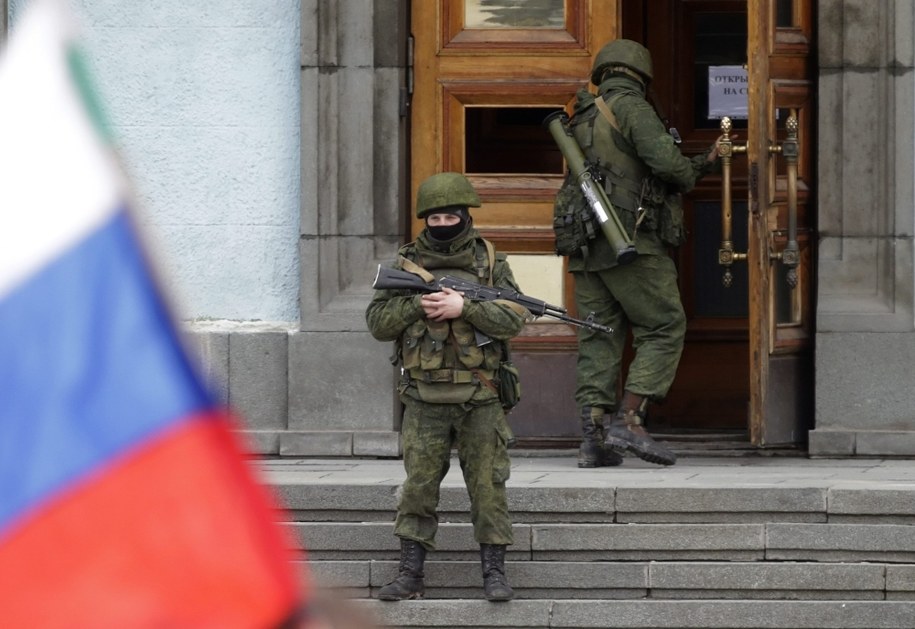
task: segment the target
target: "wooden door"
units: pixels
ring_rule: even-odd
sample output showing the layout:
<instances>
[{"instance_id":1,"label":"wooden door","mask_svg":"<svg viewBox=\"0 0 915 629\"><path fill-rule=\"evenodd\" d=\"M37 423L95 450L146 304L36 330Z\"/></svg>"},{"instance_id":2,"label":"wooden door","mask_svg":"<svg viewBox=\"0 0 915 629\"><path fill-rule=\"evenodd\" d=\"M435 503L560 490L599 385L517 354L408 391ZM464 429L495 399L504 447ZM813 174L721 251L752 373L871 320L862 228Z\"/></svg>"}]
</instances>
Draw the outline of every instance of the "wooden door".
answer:
<instances>
[{"instance_id":1,"label":"wooden door","mask_svg":"<svg viewBox=\"0 0 915 629\"><path fill-rule=\"evenodd\" d=\"M683 138L682 149L688 156L699 152L718 138L722 115L731 114L735 150L730 171L732 247L739 259L728 267L732 279L727 287L722 281L726 269L719 264L723 228L722 176L707 177L686 199L685 210L690 236L687 243L672 253L678 265L682 297L689 321L684 357L667 401L653 410L649 428L682 439L736 436L760 446L800 442L806 434L804 420L812 417L811 305L814 232L811 188L814 148L811 94L813 0L545 0L525 9L499 0L423 0L412 3L415 69L411 132L413 192L425 177L447 169L466 173L482 195L483 207L474 212L476 226L503 251L508 251L524 292L573 309L571 281L552 252L551 209L563 173L562 159L539 124L546 113L571 104L576 90L585 86L594 54L612 37L623 36L643 42L653 53L655 102ZM525 394L510 420L524 445L572 445L580 437L573 395L576 348L574 330L565 325L541 323L528 327L512 345L522 372ZM787 139L786 121L793 112L798 122L796 238L799 262L796 287L787 284L790 269L779 259L787 241L789 172L783 154L769 150ZM729 111L734 99L721 103L711 81L727 68L744 70L744 111ZM414 236L423 225L413 220Z\"/></svg>"},{"instance_id":2,"label":"wooden door","mask_svg":"<svg viewBox=\"0 0 915 629\"><path fill-rule=\"evenodd\" d=\"M483 207L474 213L475 224L509 251L552 254L552 202L562 177L563 160L541 123L547 114L570 105L578 89L586 86L593 53L617 31L617 0L542 0L529 8L515 6L517 2L493 0L424 0L411 3L414 68L411 132L413 202L418 185L429 175L448 170L466 173L482 197ZM412 223L413 235L423 228L420 220Z\"/></svg>"},{"instance_id":3,"label":"wooden door","mask_svg":"<svg viewBox=\"0 0 915 629\"><path fill-rule=\"evenodd\" d=\"M759 446L794 444L806 439L806 422L812 418L811 271L813 233L811 180L813 161L813 118L811 110L812 1L802 0L638 0L623 4L622 35L643 42L652 52L655 64L655 101L683 138L683 153L694 154L711 143L721 132L721 119L729 117L733 151L726 185L722 176L707 176L686 199L685 210L691 238L673 254L678 265L682 298L689 322L683 357L668 400L655 411L651 428L684 440L689 433L705 439L736 434ZM781 261L788 238L788 179L796 191L797 265L794 273ZM797 174L791 178L781 146L789 134L785 128L792 113L798 122ZM721 266L726 188L730 235L725 259L733 263ZM787 277L797 275L796 287L788 286Z\"/></svg>"},{"instance_id":4,"label":"wooden door","mask_svg":"<svg viewBox=\"0 0 915 629\"><path fill-rule=\"evenodd\" d=\"M814 147L813 66L813 3L808 0L749 0L748 74L750 91L747 154L750 175L749 206L750 344L751 368L749 425L752 443L763 446L804 441L812 423L813 375L812 319L813 271L815 236L813 182Z\"/></svg>"},{"instance_id":5,"label":"wooden door","mask_svg":"<svg viewBox=\"0 0 915 629\"><path fill-rule=\"evenodd\" d=\"M731 287L724 288L716 256L721 238L721 176L707 176L683 199L689 239L672 253L678 268L681 296L688 321L687 336L677 376L665 403L651 409L648 428L680 440L746 440L750 369L749 360L749 281L746 265L734 267ZM746 65L748 16L746 0L638 0L625 2L622 9L622 36L641 42L652 52L655 73L650 93L658 111L681 136L681 151L689 157L704 151L721 134L719 107L709 95L709 76L720 68ZM734 162L731 185L735 201L735 242L742 252L747 250L746 215L747 173L746 160ZM747 119L732 112L736 134L745 142Z\"/></svg>"},{"instance_id":6,"label":"wooden door","mask_svg":"<svg viewBox=\"0 0 915 629\"><path fill-rule=\"evenodd\" d=\"M481 196L482 207L473 211L475 226L502 251L506 251L523 292L573 311L571 279L553 249L552 218L553 201L564 174L563 159L542 122L549 113L571 106L577 90L587 87L593 55L618 32L618 0L543 0L527 4L500 0L418 0L410 4L415 68L411 126L411 175L414 204L416 189L425 178L440 171L465 172ZM528 326L512 344L513 357L521 371L524 393L510 419L519 441L526 445L570 445L578 441L579 429L573 397L577 346L574 327L544 319ZM421 220L410 223L413 237L423 228Z\"/></svg>"}]
</instances>

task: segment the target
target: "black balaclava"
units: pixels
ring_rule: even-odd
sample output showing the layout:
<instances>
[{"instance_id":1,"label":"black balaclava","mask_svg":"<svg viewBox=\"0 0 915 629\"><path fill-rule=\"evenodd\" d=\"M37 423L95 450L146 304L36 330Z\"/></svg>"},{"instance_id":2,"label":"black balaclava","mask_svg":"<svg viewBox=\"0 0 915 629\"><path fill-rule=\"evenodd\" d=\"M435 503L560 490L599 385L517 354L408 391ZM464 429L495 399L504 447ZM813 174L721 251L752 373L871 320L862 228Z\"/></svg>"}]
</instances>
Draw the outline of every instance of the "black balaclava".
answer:
<instances>
[{"instance_id":1,"label":"black balaclava","mask_svg":"<svg viewBox=\"0 0 915 629\"><path fill-rule=\"evenodd\" d=\"M431 239L440 243L447 243L452 241L462 235L469 226L472 220L466 207L462 206L445 206L447 207L437 208L429 214L451 214L459 217L460 221L454 225L442 226L430 226L428 223L428 216L426 222L426 228Z\"/></svg>"}]
</instances>

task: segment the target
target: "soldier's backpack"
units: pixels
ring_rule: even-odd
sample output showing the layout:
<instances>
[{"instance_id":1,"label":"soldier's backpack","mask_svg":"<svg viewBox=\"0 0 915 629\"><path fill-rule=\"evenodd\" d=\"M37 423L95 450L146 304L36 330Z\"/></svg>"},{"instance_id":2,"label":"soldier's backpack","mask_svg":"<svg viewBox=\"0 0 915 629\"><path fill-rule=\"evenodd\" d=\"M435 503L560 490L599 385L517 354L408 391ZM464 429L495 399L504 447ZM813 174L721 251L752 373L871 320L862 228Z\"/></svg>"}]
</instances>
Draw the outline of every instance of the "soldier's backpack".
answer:
<instances>
[{"instance_id":1,"label":"soldier's backpack","mask_svg":"<svg viewBox=\"0 0 915 629\"><path fill-rule=\"evenodd\" d=\"M598 234L598 229L594 215L573 173L568 173L556 196L554 203L553 224L555 254L561 256L579 255L583 257L587 257L590 240Z\"/></svg>"},{"instance_id":2,"label":"soldier's backpack","mask_svg":"<svg viewBox=\"0 0 915 629\"><path fill-rule=\"evenodd\" d=\"M634 160L627 160L625 152L620 157L625 162L609 169L599 166L609 180L617 182L622 173L630 172L630 179L641 180L641 193L638 205L648 212L637 219L634 205L630 207L621 200L612 199L624 226L634 234L637 229L656 230L662 242L673 247L680 246L686 239L681 196L661 180L648 174L643 178L637 174L640 168ZM596 236L599 230L595 217L574 175L568 173L554 201L553 229L556 255L580 255L587 258L590 240ZM611 107L616 100L629 92L615 92L607 101L586 93L580 93L576 109L582 108L583 123L591 125L592 132L596 111L585 111L593 102L596 110L609 122L613 133L622 133ZM590 146L593 139L589 138L586 143ZM617 180L612 179L615 172Z\"/></svg>"}]
</instances>

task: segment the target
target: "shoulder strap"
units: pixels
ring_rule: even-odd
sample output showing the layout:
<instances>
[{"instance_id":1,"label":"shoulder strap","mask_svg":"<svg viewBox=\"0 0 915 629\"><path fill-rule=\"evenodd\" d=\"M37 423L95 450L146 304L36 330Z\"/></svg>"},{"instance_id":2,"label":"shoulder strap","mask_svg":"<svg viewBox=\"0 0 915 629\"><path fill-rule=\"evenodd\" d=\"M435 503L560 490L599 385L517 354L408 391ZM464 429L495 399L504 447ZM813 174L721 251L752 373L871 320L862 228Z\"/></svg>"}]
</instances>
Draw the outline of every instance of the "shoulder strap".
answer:
<instances>
[{"instance_id":1,"label":"shoulder strap","mask_svg":"<svg viewBox=\"0 0 915 629\"><path fill-rule=\"evenodd\" d=\"M485 243L488 259L488 282L489 286L493 286L493 274L495 263L495 252L493 244L489 241L483 238L484 245Z\"/></svg>"},{"instance_id":2,"label":"shoulder strap","mask_svg":"<svg viewBox=\"0 0 915 629\"><path fill-rule=\"evenodd\" d=\"M419 276L427 283L432 283L435 281L435 277L427 270L418 264L401 255L399 259L402 268L406 271Z\"/></svg>"},{"instance_id":3,"label":"shoulder strap","mask_svg":"<svg viewBox=\"0 0 915 629\"><path fill-rule=\"evenodd\" d=\"M602 97L597 97L595 101L597 107L600 112L614 129L618 132L622 133L616 118L608 104ZM624 92L613 95L609 100L610 105L626 93Z\"/></svg>"},{"instance_id":4,"label":"shoulder strap","mask_svg":"<svg viewBox=\"0 0 915 629\"><path fill-rule=\"evenodd\" d=\"M488 271L488 286L493 287L493 277L496 258L494 245L485 238L479 237L476 242L484 244L484 248L478 248L478 252L485 249L487 260L482 260L482 254L477 256L477 271L480 281L484 276L484 269ZM418 264L401 255L398 260L404 270L419 276L427 283L435 282L435 277L427 270ZM534 319L533 315L522 305L503 299L494 300L494 302L505 306L523 318L526 322ZM507 344L503 343L504 348L507 356Z\"/></svg>"},{"instance_id":5,"label":"shoulder strap","mask_svg":"<svg viewBox=\"0 0 915 629\"><path fill-rule=\"evenodd\" d=\"M627 94L638 95L634 91L617 91L606 101L600 97L595 100L599 111L612 128L611 134L614 138L614 144L617 149L617 157L600 166L617 177L612 184L621 187L636 195L641 194L642 181L647 174L643 164L621 129L612 108L614 103ZM611 199L614 203L618 200ZM618 135L619 141L615 140Z\"/></svg>"},{"instance_id":6,"label":"shoulder strap","mask_svg":"<svg viewBox=\"0 0 915 629\"><path fill-rule=\"evenodd\" d=\"M494 247L491 242L481 237L477 237L477 244L483 243L484 248L477 247L475 256L478 279L481 283L486 280L488 286L493 286L493 271L495 264L495 252ZM483 253L485 248L485 254Z\"/></svg>"},{"instance_id":7,"label":"shoulder strap","mask_svg":"<svg viewBox=\"0 0 915 629\"><path fill-rule=\"evenodd\" d=\"M481 284L485 278L489 287L493 286L493 274L495 263L495 249L491 242L481 237L477 239L478 244L482 243L483 247L477 247L476 262L476 266L478 278ZM402 269L419 276L427 283L431 283L435 281L435 277L426 269L403 255L399 255L399 262Z\"/></svg>"}]
</instances>

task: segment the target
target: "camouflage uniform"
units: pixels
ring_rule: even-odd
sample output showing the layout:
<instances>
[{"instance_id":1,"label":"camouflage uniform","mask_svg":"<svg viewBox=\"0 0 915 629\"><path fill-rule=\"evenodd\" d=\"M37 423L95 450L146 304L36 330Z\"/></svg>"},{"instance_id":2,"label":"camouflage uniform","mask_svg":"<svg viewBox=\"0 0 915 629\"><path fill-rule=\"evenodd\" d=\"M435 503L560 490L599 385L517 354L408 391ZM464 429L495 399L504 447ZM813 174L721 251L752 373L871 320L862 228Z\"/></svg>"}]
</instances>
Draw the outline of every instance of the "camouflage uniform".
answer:
<instances>
[{"instance_id":1,"label":"camouflage uniform","mask_svg":"<svg viewBox=\"0 0 915 629\"><path fill-rule=\"evenodd\" d=\"M590 161L596 161L605 174L608 197L635 243L638 255L632 263L618 267L614 250L600 235L590 243L587 257L572 255L568 267L575 279L575 296L578 312L594 312L598 321L616 330L612 336L581 328L579 334L576 399L586 424L586 414L602 424L603 411L615 411L619 405L616 388L627 330L632 330L635 353L624 389L646 401L662 401L672 384L683 347L686 323L677 283L677 272L666 247L680 243L662 241L663 203L672 203L674 212L681 212L679 194L693 188L697 180L714 167L707 160L708 152L690 159L683 156L652 106L645 99L645 84L631 72L598 73L598 97L605 101L615 120L608 120L595 106L595 96L583 90L579 94L571 124L575 136Z\"/></svg>"},{"instance_id":2,"label":"camouflage uniform","mask_svg":"<svg viewBox=\"0 0 915 629\"><path fill-rule=\"evenodd\" d=\"M507 445L511 434L497 394L472 374L456 357L450 334L446 330L441 340L442 364L435 369L454 369L466 373L467 383L423 382L422 369L406 369L399 387L400 398L406 407L402 429L406 478L398 510L395 535L421 542L428 549L434 549L440 483L449 469L451 449L455 444L471 500L475 538L479 543L512 544L511 525L506 503L505 483L509 476ZM365 314L369 330L380 341L399 340L398 361L404 366L404 347L433 345L425 339L417 341L410 337L415 323L425 321L418 295L404 291L378 290ZM481 245L478 232L472 228L465 236L450 244L448 251L438 251L423 232L415 242L400 249L399 255L415 262L438 278L447 275L478 281L476 258ZM483 347L480 367L490 379L501 358L502 343L519 333L523 325L523 317L502 303L465 301L461 319L494 340ZM503 254L497 254L493 273L493 284L519 290Z\"/></svg>"},{"instance_id":3,"label":"camouflage uniform","mask_svg":"<svg viewBox=\"0 0 915 629\"><path fill-rule=\"evenodd\" d=\"M404 408L402 431L406 477L402 490L394 530L402 545L399 577L379 590L378 598L391 601L423 597L424 589L422 568L426 550L434 550L438 521L437 511L441 483L450 467L451 448L455 445L470 500L474 536L480 546L485 596L490 601L508 601L514 595L505 578L505 548L513 542L505 485L510 475L510 460L507 449L512 437L493 379L504 357L507 341L519 333L529 313L516 305L498 301L476 302L464 300L460 317L436 321L426 317L420 295L403 290L378 290L366 311L367 328L378 341L396 341L396 355L402 374L398 389ZM433 239L429 223L415 242L400 248L397 267L415 273L417 267L438 279L444 275L519 290L504 254L496 254L473 227L465 206L479 207L479 200L470 183L459 173L440 173L419 186L417 217L440 213L461 213L467 221L463 231L445 241ZM491 341L478 346L476 333L487 335Z\"/></svg>"}]
</instances>

